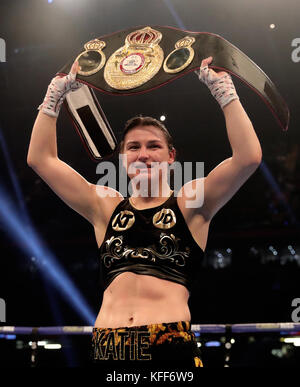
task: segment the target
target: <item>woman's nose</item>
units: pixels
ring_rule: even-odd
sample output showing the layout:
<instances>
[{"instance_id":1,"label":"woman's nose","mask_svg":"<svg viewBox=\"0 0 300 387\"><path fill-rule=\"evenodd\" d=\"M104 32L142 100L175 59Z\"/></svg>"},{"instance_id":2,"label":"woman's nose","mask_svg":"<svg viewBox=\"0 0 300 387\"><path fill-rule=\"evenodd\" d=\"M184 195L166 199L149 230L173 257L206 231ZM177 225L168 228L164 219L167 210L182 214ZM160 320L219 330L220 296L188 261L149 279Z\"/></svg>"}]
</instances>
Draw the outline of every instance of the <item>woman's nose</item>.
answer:
<instances>
[{"instance_id":1,"label":"woman's nose","mask_svg":"<svg viewBox=\"0 0 300 387\"><path fill-rule=\"evenodd\" d=\"M149 155L148 154L147 148L145 147L141 147L139 152L138 154L138 158L139 160L148 159Z\"/></svg>"}]
</instances>

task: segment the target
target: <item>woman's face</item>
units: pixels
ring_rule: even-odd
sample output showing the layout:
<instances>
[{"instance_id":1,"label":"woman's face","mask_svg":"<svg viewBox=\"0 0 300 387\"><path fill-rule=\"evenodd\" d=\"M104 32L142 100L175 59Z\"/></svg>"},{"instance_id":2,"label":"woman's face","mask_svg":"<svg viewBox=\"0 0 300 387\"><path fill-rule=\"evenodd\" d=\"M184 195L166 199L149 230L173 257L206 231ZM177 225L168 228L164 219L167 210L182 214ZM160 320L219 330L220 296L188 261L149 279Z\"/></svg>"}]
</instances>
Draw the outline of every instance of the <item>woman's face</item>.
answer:
<instances>
[{"instance_id":1,"label":"woman's face","mask_svg":"<svg viewBox=\"0 0 300 387\"><path fill-rule=\"evenodd\" d=\"M151 167L151 163L160 163L161 168L165 169L168 165L173 163L175 158L175 150L169 151L169 149L164 134L160 129L151 125L149 126L138 126L130 130L126 135L124 139L124 144L122 154L124 156L123 165L125 168L130 179L140 174L139 179L147 178L148 180L162 175L162 173L158 173L157 165Z\"/></svg>"}]
</instances>

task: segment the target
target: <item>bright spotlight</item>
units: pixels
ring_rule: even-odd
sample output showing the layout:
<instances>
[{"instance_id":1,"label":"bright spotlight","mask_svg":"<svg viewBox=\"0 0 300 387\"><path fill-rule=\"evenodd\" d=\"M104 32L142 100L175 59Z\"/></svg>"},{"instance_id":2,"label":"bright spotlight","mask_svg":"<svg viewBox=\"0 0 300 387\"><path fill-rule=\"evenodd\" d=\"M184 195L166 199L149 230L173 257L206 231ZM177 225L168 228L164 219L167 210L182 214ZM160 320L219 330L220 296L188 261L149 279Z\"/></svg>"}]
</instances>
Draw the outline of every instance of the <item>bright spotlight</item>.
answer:
<instances>
[{"instance_id":1,"label":"bright spotlight","mask_svg":"<svg viewBox=\"0 0 300 387\"><path fill-rule=\"evenodd\" d=\"M83 297L63 269L54 256L43 243L31 226L26 226L20 217L19 212L15 207L5 189L0 184L0 219L4 221L6 230L8 234L25 254L27 254L36 265L61 292L65 299L69 301L75 309L82 317L86 321L90 324L93 324L95 318L94 314L89 307Z\"/></svg>"}]
</instances>

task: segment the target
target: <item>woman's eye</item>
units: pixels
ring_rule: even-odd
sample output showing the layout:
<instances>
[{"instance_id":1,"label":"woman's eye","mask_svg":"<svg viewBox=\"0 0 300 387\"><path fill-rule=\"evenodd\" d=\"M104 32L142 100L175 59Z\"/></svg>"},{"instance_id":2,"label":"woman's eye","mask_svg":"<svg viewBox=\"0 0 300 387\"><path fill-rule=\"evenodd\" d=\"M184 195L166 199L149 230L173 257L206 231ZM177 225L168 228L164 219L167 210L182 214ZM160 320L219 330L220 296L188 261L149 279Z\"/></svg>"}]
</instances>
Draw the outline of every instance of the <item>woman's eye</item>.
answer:
<instances>
[{"instance_id":1,"label":"woman's eye","mask_svg":"<svg viewBox=\"0 0 300 387\"><path fill-rule=\"evenodd\" d=\"M138 146L131 146L127 149L132 150L138 149ZM154 145L150 145L149 148L159 148L159 145L158 145L152 144Z\"/></svg>"}]
</instances>

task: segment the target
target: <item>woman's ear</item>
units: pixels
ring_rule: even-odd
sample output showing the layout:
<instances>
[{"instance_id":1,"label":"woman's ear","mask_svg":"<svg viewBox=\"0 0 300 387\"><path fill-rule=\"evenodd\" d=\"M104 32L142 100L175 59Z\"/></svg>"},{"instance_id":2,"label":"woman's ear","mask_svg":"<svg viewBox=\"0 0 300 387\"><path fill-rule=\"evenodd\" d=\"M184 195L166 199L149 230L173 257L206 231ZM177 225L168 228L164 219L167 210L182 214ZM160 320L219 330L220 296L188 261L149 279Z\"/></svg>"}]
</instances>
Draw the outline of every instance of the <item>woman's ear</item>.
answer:
<instances>
[{"instance_id":1,"label":"woman's ear","mask_svg":"<svg viewBox=\"0 0 300 387\"><path fill-rule=\"evenodd\" d=\"M127 154L125 153L119 153L120 166L121 165L126 171L127 163Z\"/></svg>"},{"instance_id":2,"label":"woman's ear","mask_svg":"<svg viewBox=\"0 0 300 387\"><path fill-rule=\"evenodd\" d=\"M169 164L171 164L175 161L176 157L176 150L174 147L173 149L169 151L169 158L171 159Z\"/></svg>"}]
</instances>

